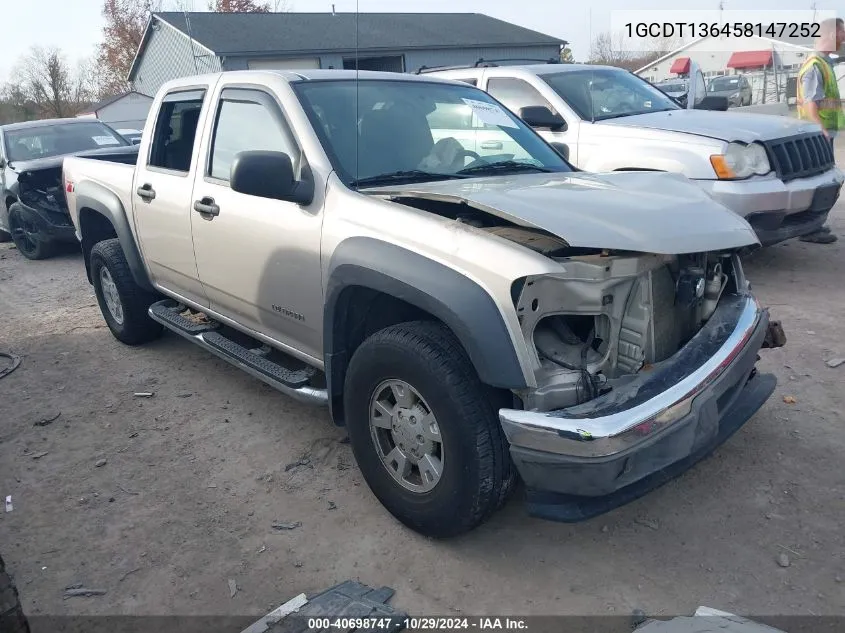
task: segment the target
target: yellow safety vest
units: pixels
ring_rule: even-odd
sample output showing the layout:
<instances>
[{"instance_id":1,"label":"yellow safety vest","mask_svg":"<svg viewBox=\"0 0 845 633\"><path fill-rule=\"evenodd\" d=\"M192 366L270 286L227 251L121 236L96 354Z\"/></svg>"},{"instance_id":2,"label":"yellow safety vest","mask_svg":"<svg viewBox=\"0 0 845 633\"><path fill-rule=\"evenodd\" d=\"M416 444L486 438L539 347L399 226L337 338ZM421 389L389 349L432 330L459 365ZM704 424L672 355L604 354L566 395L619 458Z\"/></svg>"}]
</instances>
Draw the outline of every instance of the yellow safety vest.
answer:
<instances>
[{"instance_id":1,"label":"yellow safety vest","mask_svg":"<svg viewBox=\"0 0 845 633\"><path fill-rule=\"evenodd\" d=\"M818 114L825 129L835 131L845 129L845 114L842 109L842 104L836 78L831 66L827 61L817 54L813 54L808 58L799 71L797 83L798 114L800 119L809 120L805 105L806 100L804 95L802 78L804 74L814 66L818 68L823 80L823 90L825 97L818 105Z\"/></svg>"}]
</instances>

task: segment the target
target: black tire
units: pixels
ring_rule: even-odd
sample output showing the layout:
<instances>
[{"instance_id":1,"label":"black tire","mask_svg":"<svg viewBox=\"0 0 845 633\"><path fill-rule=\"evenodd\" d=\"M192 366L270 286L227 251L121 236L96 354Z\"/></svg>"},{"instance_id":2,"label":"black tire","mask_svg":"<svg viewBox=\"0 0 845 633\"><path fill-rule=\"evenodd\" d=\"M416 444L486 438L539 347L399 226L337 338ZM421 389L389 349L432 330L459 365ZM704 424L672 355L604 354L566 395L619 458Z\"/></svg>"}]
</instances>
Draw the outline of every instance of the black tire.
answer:
<instances>
[{"instance_id":1,"label":"black tire","mask_svg":"<svg viewBox=\"0 0 845 633\"><path fill-rule=\"evenodd\" d=\"M54 255L56 251L56 242L43 233L40 228L38 219L28 210L19 203L15 203L9 209L9 227L11 236L19 252L30 260L41 260L46 259Z\"/></svg>"},{"instance_id":2,"label":"black tire","mask_svg":"<svg viewBox=\"0 0 845 633\"><path fill-rule=\"evenodd\" d=\"M162 325L148 317L149 306L161 297L146 291L137 285L132 275L118 239L109 239L96 244L91 251L90 260L91 276L99 306L106 322L115 337L127 345L138 345L158 338L163 330ZM104 295L102 269L105 268L115 287L122 312L122 321L115 317L108 305Z\"/></svg>"},{"instance_id":3,"label":"black tire","mask_svg":"<svg viewBox=\"0 0 845 633\"><path fill-rule=\"evenodd\" d=\"M448 328L436 322L408 322L383 329L365 340L355 352L348 367L344 388L344 405L351 445L359 467L372 492L394 516L409 527L427 536L442 538L458 535L476 527L504 503L514 484L515 476L508 449L497 415L501 395L481 383L469 359L458 341ZM427 403L436 418L442 440L443 459L442 474L433 489L427 492L411 492L398 483L383 464L370 431L370 401L379 385L389 379L399 379L411 385Z\"/></svg>"},{"instance_id":4,"label":"black tire","mask_svg":"<svg viewBox=\"0 0 845 633\"><path fill-rule=\"evenodd\" d=\"M7 633L29 633L30 629L26 618L21 607L18 592L10 576L7 574L2 556L0 556L0 631Z\"/></svg>"}]
</instances>

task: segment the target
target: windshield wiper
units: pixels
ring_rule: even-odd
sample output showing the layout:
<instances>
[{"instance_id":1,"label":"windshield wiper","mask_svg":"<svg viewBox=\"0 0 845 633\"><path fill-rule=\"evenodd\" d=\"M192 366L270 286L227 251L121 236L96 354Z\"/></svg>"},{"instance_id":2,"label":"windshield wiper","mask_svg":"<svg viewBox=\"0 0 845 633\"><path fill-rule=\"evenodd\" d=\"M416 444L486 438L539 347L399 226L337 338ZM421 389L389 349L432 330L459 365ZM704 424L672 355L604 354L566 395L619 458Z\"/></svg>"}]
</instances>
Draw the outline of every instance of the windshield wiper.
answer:
<instances>
[{"instance_id":1,"label":"windshield wiper","mask_svg":"<svg viewBox=\"0 0 845 633\"><path fill-rule=\"evenodd\" d=\"M399 170L401 171L392 172L353 180L350 184L354 187L377 185L385 183L406 182L422 182L441 179L447 179L462 178L463 176L455 174L429 172L423 170Z\"/></svg>"},{"instance_id":2,"label":"windshield wiper","mask_svg":"<svg viewBox=\"0 0 845 633\"><path fill-rule=\"evenodd\" d=\"M548 168L527 163L511 160L482 164L462 169L456 173L464 175L470 174L481 173L488 171L501 171L499 170L509 171L525 169L546 173L550 173L554 170Z\"/></svg>"},{"instance_id":3,"label":"windshield wiper","mask_svg":"<svg viewBox=\"0 0 845 633\"><path fill-rule=\"evenodd\" d=\"M673 111L684 108L661 108L659 109L651 109L640 112L629 112L610 114L604 116L600 116L595 118L596 121L602 121L631 116L636 116L644 114L656 113L660 112Z\"/></svg>"}]
</instances>

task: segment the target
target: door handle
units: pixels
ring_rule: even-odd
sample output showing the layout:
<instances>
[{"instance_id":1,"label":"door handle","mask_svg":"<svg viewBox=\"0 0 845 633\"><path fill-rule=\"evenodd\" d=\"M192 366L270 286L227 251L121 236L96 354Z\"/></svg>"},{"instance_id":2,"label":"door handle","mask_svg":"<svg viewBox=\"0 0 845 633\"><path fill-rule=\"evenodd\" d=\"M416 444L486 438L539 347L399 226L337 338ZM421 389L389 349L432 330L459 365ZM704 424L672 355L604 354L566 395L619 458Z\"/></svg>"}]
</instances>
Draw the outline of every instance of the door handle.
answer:
<instances>
[{"instance_id":1,"label":"door handle","mask_svg":"<svg viewBox=\"0 0 845 633\"><path fill-rule=\"evenodd\" d=\"M503 143L499 141L487 141L481 143L481 148L485 150L501 150L503 147Z\"/></svg>"},{"instance_id":2,"label":"door handle","mask_svg":"<svg viewBox=\"0 0 845 633\"><path fill-rule=\"evenodd\" d=\"M137 188L136 192L138 196L145 200L150 201L156 197L156 193L151 184L147 183Z\"/></svg>"},{"instance_id":3,"label":"door handle","mask_svg":"<svg viewBox=\"0 0 845 633\"><path fill-rule=\"evenodd\" d=\"M200 200L195 201L193 206L195 211L204 216L218 216L221 210L212 197L205 197Z\"/></svg>"}]
</instances>

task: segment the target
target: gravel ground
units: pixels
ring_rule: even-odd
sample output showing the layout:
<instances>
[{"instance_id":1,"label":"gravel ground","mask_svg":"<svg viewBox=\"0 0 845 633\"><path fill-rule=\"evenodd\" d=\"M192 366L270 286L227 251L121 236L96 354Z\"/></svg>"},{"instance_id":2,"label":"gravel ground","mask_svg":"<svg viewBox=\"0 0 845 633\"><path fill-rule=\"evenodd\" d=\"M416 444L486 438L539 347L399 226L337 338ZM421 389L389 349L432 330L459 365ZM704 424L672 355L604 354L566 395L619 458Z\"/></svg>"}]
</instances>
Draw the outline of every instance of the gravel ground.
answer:
<instances>
[{"instance_id":1,"label":"gravel ground","mask_svg":"<svg viewBox=\"0 0 845 633\"><path fill-rule=\"evenodd\" d=\"M789 339L786 348L762 352L761 369L777 374L780 386L765 407L723 447L688 473L629 506L583 524L563 525L528 518L518 495L490 521L469 535L445 542L431 541L403 528L380 506L363 482L343 435L323 411L300 405L173 335L137 350L120 345L105 328L79 255L73 252L44 262L28 262L7 245L0 245L0 350L12 350L24 359L19 369L0 381L0 494L13 496L14 512L0 514L0 548L18 583L27 614L260 614L301 592L317 591L349 578L398 590L392 603L417 614L627 614L636 609L665 614L689 614L700 604L739 613L762 615L845 615L845 501L843 400L845 365L831 369L825 361L845 355L841 320L845 303L845 239L832 245L788 244L761 251L747 260L747 273L761 299L783 323ZM64 588L78 583L107 591L106 595L62 600ZM845 214L841 203L831 216L833 229L845 238ZM302 523L296 530L275 531L270 525L278 521ZM228 580L233 578L240 590L231 598ZM155 392L152 398L134 398L135 392Z\"/></svg>"}]
</instances>

